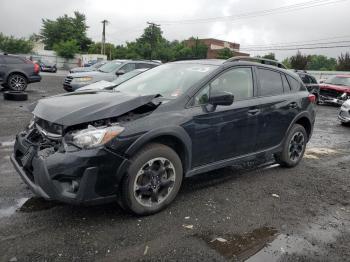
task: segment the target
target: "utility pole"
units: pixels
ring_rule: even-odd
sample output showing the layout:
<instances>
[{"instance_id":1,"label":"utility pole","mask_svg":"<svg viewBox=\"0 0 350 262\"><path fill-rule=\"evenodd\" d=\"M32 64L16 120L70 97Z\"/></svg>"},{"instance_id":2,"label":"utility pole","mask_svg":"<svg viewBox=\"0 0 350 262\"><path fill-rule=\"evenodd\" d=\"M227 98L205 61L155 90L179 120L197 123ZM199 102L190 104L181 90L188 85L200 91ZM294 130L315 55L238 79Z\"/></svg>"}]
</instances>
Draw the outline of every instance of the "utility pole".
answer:
<instances>
[{"instance_id":1,"label":"utility pole","mask_svg":"<svg viewBox=\"0 0 350 262\"><path fill-rule=\"evenodd\" d=\"M157 24L156 24L152 22L147 22L147 24L151 26L151 51L150 60L152 60L152 58L153 52L155 48L155 40L156 42L155 35L155 27L159 27L161 25Z\"/></svg>"},{"instance_id":2,"label":"utility pole","mask_svg":"<svg viewBox=\"0 0 350 262\"><path fill-rule=\"evenodd\" d=\"M105 40L106 42L105 33L105 27L107 23L108 25L108 21L107 20L103 20L101 23L103 24L102 38L101 47L101 54L104 55L105 53Z\"/></svg>"}]
</instances>

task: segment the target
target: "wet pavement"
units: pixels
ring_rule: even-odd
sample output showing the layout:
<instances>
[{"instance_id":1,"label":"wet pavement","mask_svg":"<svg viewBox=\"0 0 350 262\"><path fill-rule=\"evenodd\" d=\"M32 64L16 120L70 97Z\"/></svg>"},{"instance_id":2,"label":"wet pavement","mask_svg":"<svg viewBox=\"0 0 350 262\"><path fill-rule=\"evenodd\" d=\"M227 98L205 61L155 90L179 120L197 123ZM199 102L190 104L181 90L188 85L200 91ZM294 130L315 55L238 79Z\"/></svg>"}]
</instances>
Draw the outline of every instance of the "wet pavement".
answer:
<instances>
[{"instance_id":1,"label":"wet pavement","mask_svg":"<svg viewBox=\"0 0 350 262\"><path fill-rule=\"evenodd\" d=\"M147 217L136 217L126 213L115 203L99 206L86 207L74 206L48 201L35 197L17 175L10 163L9 157L12 152L14 134L23 128L29 121L31 115L24 111L26 105L42 97L56 94L62 91L63 76L44 74L42 82L29 86L30 102L11 102L0 99L0 223L0 261L133 261L137 260L218 261L350 261L350 127L341 126L336 120L337 108L329 106L317 106L318 113L313 136L309 144L303 161L296 168L288 169L282 168L271 160L262 159L200 175L184 181L182 188L175 202L161 213Z\"/></svg>"}]
</instances>

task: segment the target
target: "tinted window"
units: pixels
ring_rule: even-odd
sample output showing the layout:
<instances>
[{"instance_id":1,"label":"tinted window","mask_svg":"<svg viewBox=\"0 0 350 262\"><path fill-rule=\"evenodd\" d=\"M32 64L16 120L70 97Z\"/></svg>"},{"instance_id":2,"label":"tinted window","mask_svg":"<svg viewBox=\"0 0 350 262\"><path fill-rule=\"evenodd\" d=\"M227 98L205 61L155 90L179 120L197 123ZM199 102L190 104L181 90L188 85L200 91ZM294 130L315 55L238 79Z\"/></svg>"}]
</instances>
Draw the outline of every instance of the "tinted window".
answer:
<instances>
[{"instance_id":1,"label":"tinted window","mask_svg":"<svg viewBox=\"0 0 350 262\"><path fill-rule=\"evenodd\" d=\"M288 75L287 74L287 78L293 92L294 91L300 91L301 86L300 82Z\"/></svg>"},{"instance_id":2,"label":"tinted window","mask_svg":"<svg viewBox=\"0 0 350 262\"><path fill-rule=\"evenodd\" d=\"M21 58L8 56L4 56L3 58L6 64L23 64L24 62Z\"/></svg>"},{"instance_id":3,"label":"tinted window","mask_svg":"<svg viewBox=\"0 0 350 262\"><path fill-rule=\"evenodd\" d=\"M304 84L309 84L310 82L310 80L308 76L304 74L299 74L300 77Z\"/></svg>"},{"instance_id":4,"label":"tinted window","mask_svg":"<svg viewBox=\"0 0 350 262\"><path fill-rule=\"evenodd\" d=\"M211 83L211 93L218 91L222 92L223 91L228 92L233 94L235 100L240 100L252 97L253 95L253 83L252 72L251 68L236 68L225 72L222 74Z\"/></svg>"},{"instance_id":5,"label":"tinted window","mask_svg":"<svg viewBox=\"0 0 350 262\"><path fill-rule=\"evenodd\" d=\"M317 80L312 76L309 76L310 80L310 83L313 84L317 84Z\"/></svg>"},{"instance_id":6,"label":"tinted window","mask_svg":"<svg viewBox=\"0 0 350 262\"><path fill-rule=\"evenodd\" d=\"M195 98L195 104L204 104L208 102L209 94L209 88L211 93L220 92L225 91L223 92L228 92L234 95L234 101L241 100L253 97L253 83L252 72L251 68L236 68L225 72L219 76L197 94Z\"/></svg>"},{"instance_id":7,"label":"tinted window","mask_svg":"<svg viewBox=\"0 0 350 262\"><path fill-rule=\"evenodd\" d=\"M283 89L286 93L291 91L291 88L289 84L285 75L283 73L282 75Z\"/></svg>"},{"instance_id":8,"label":"tinted window","mask_svg":"<svg viewBox=\"0 0 350 262\"><path fill-rule=\"evenodd\" d=\"M259 94L262 96L266 96L282 94L283 92L283 86L282 81L281 74L277 72L265 69L258 69L259 72L260 90Z\"/></svg>"}]
</instances>

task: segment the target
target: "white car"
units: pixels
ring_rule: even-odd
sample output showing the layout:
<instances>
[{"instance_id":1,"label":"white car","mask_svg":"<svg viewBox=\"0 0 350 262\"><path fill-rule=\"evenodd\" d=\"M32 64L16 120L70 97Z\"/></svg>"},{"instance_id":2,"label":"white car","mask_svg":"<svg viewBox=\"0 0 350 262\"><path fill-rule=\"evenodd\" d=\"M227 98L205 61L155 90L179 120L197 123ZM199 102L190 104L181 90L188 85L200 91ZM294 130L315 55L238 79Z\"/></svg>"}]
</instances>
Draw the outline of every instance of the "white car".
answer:
<instances>
[{"instance_id":1,"label":"white car","mask_svg":"<svg viewBox=\"0 0 350 262\"><path fill-rule=\"evenodd\" d=\"M349 99L343 103L340 109L339 113L338 118L341 122L341 123L345 125L350 123L350 99Z\"/></svg>"}]
</instances>

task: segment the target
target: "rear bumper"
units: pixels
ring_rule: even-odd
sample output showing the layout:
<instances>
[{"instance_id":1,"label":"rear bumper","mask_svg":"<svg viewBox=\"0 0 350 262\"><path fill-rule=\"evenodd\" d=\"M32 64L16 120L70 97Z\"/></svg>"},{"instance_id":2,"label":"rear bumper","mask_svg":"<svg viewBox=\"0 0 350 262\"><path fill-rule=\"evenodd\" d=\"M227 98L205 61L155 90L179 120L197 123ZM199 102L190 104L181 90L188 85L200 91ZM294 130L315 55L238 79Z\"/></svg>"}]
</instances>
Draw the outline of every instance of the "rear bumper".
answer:
<instances>
[{"instance_id":1,"label":"rear bumper","mask_svg":"<svg viewBox=\"0 0 350 262\"><path fill-rule=\"evenodd\" d=\"M40 82L42 78L41 77L40 75L33 75L28 77L28 82L31 83Z\"/></svg>"},{"instance_id":2,"label":"rear bumper","mask_svg":"<svg viewBox=\"0 0 350 262\"><path fill-rule=\"evenodd\" d=\"M73 152L55 152L49 154L43 150L41 151L31 145L28 146L24 133L17 136L14 149L14 153L11 157L11 161L22 179L30 188L35 194L49 200L55 200L71 204L95 204L104 203L116 200L119 181L117 169L119 171L121 166L125 166L128 160L112 152L105 148L99 148L88 150L81 150ZM28 155L28 151L34 153Z\"/></svg>"}]
</instances>

